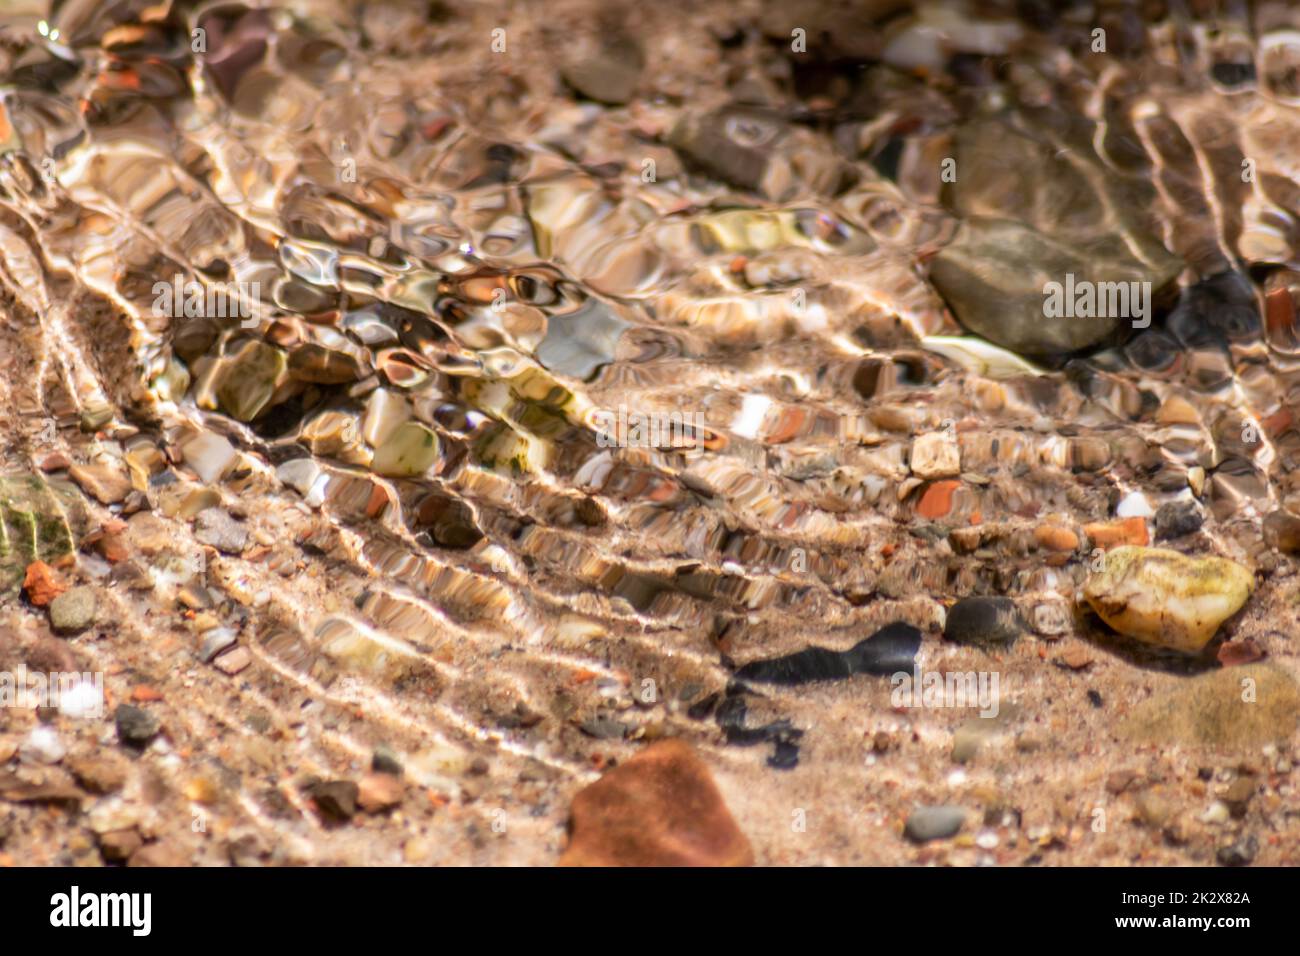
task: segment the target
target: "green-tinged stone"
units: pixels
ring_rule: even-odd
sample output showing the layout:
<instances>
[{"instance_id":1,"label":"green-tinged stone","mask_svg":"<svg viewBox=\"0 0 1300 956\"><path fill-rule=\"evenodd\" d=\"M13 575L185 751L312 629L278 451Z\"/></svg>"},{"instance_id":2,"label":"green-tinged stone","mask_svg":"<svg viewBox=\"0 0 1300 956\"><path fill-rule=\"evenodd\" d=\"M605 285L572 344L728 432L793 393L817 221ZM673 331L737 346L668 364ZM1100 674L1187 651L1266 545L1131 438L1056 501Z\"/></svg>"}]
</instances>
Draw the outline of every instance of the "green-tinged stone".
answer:
<instances>
[{"instance_id":1,"label":"green-tinged stone","mask_svg":"<svg viewBox=\"0 0 1300 956\"><path fill-rule=\"evenodd\" d=\"M33 475L0 476L0 598L14 597L20 589L27 565L36 560L53 563L74 551L76 537L85 531L86 523L84 500L73 486L63 480L49 480Z\"/></svg>"},{"instance_id":2,"label":"green-tinged stone","mask_svg":"<svg viewBox=\"0 0 1300 956\"><path fill-rule=\"evenodd\" d=\"M252 421L266 409L286 372L287 364L284 352L260 342L251 341L245 343L238 351L223 358L215 393L222 409L240 421Z\"/></svg>"},{"instance_id":3,"label":"green-tinged stone","mask_svg":"<svg viewBox=\"0 0 1300 956\"><path fill-rule=\"evenodd\" d=\"M440 445L437 435L427 427L417 422L406 422L395 429L387 440L375 452L372 467L375 472L386 477L413 477L421 475L435 463L439 455Z\"/></svg>"},{"instance_id":4,"label":"green-tinged stone","mask_svg":"<svg viewBox=\"0 0 1300 956\"><path fill-rule=\"evenodd\" d=\"M1287 671L1273 664L1254 664L1217 669L1194 677L1181 678L1175 687L1138 704L1121 725L1121 735L1130 740L1165 747L1176 744L1254 752L1267 743L1287 741L1295 733L1300 715L1300 687Z\"/></svg>"}]
</instances>

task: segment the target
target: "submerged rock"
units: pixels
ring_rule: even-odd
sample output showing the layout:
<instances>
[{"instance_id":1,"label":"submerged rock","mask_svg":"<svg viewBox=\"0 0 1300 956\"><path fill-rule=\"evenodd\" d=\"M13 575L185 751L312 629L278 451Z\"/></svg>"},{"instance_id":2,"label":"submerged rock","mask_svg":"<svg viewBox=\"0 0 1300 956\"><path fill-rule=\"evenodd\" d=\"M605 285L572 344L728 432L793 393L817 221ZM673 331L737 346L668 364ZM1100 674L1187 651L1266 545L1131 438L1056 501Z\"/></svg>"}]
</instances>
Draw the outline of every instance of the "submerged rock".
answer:
<instances>
[{"instance_id":1,"label":"submerged rock","mask_svg":"<svg viewBox=\"0 0 1300 956\"><path fill-rule=\"evenodd\" d=\"M1139 703L1120 727L1121 736L1134 741L1165 746L1176 744L1211 747L1241 751L1255 751L1266 744L1288 740L1295 732L1300 715L1300 687L1287 671L1273 664L1249 664L1215 670L1179 680L1175 688Z\"/></svg>"},{"instance_id":2,"label":"submerged rock","mask_svg":"<svg viewBox=\"0 0 1300 956\"><path fill-rule=\"evenodd\" d=\"M1126 545L1107 552L1103 570L1090 576L1084 588L1084 598L1103 620L1118 632L1144 642L1193 654L1206 645L1220 625L1242 607L1255 587L1252 573L1241 565L1220 557L1190 558L1172 550Z\"/></svg>"},{"instance_id":3,"label":"submerged rock","mask_svg":"<svg viewBox=\"0 0 1300 956\"><path fill-rule=\"evenodd\" d=\"M815 647L778 658L750 662L736 671L737 678L759 682L793 685L816 681L842 679L858 673L889 675L901 671L910 671L921 642L921 631L899 621L884 627L844 652Z\"/></svg>"},{"instance_id":4,"label":"submerged rock","mask_svg":"<svg viewBox=\"0 0 1300 956\"><path fill-rule=\"evenodd\" d=\"M689 745L678 739L654 744L576 794L571 811L571 840L559 862L563 866L745 866L753 864L753 849L731 815L706 766Z\"/></svg>"},{"instance_id":5,"label":"submerged rock","mask_svg":"<svg viewBox=\"0 0 1300 956\"><path fill-rule=\"evenodd\" d=\"M945 622L944 637L952 642L982 646L1005 646L1014 643L1023 631L1023 625L1015 605L1011 599L1003 597L970 597L958 601L949 611Z\"/></svg>"}]
</instances>

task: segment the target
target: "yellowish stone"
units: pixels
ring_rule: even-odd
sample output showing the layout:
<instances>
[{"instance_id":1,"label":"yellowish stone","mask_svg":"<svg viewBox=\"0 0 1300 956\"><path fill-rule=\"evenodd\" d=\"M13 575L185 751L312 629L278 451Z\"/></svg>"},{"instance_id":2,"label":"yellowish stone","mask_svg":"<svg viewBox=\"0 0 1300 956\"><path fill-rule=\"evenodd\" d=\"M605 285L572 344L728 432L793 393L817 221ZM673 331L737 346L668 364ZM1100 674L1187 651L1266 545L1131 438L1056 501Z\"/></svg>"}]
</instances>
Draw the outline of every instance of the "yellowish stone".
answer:
<instances>
[{"instance_id":1,"label":"yellowish stone","mask_svg":"<svg viewBox=\"0 0 1300 956\"><path fill-rule=\"evenodd\" d=\"M1233 561L1216 557L1192 558L1171 550L1129 545L1115 548L1106 553L1102 570L1091 575L1085 585L1084 597L1103 620L1118 632L1144 642L1189 653L1201 651L1223 622L1241 609L1255 587L1252 572Z\"/></svg>"}]
</instances>

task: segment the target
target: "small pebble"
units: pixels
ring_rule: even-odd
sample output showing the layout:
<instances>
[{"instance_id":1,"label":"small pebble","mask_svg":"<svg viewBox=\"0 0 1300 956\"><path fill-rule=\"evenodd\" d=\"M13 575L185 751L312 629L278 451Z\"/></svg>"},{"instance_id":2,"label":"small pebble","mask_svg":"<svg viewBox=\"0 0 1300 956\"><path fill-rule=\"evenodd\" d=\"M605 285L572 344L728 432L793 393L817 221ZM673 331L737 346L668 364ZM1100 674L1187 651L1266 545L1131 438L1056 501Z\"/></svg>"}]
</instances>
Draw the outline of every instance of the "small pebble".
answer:
<instances>
[{"instance_id":1,"label":"small pebble","mask_svg":"<svg viewBox=\"0 0 1300 956\"><path fill-rule=\"evenodd\" d=\"M966 818L967 812L963 807L949 805L919 806L907 818L904 832L907 838L917 843L921 843L953 836L960 830Z\"/></svg>"}]
</instances>

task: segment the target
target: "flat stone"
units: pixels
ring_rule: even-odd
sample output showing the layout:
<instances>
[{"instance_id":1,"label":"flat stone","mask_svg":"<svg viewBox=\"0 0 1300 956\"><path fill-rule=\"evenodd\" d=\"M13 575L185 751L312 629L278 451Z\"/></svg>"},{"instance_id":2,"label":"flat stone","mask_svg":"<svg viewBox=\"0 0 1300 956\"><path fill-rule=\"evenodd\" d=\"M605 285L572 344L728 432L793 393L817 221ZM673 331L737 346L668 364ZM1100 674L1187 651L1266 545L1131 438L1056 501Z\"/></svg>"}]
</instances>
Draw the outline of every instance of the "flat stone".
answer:
<instances>
[{"instance_id":1,"label":"flat stone","mask_svg":"<svg viewBox=\"0 0 1300 956\"><path fill-rule=\"evenodd\" d=\"M252 661L251 653L246 647L240 646L218 656L213 662L213 666L221 672L231 676L241 672L251 665Z\"/></svg>"},{"instance_id":2,"label":"flat stone","mask_svg":"<svg viewBox=\"0 0 1300 956\"><path fill-rule=\"evenodd\" d=\"M948 515L951 510L954 493L961 485L961 481L951 480L941 480L930 484L923 493L917 505L917 514L928 520L938 520Z\"/></svg>"},{"instance_id":3,"label":"flat stone","mask_svg":"<svg viewBox=\"0 0 1300 956\"><path fill-rule=\"evenodd\" d=\"M1241 753L1256 752L1267 743L1281 743L1290 739L1300 720L1300 687L1287 671L1273 664L1259 663L1209 671L1192 677L1180 677L1173 687L1139 703L1120 726L1121 735L1129 740L1166 747L1177 745L1210 747Z\"/></svg>"},{"instance_id":4,"label":"flat stone","mask_svg":"<svg viewBox=\"0 0 1300 956\"><path fill-rule=\"evenodd\" d=\"M79 586L71 589L53 599L48 607L51 625L56 632L66 634L74 634L85 630L94 622L97 608L97 598L93 588L86 586Z\"/></svg>"},{"instance_id":5,"label":"flat stone","mask_svg":"<svg viewBox=\"0 0 1300 956\"><path fill-rule=\"evenodd\" d=\"M227 472L238 454L233 445L218 434L203 432L191 438L180 448L187 464L203 484L210 485Z\"/></svg>"},{"instance_id":6,"label":"flat stone","mask_svg":"<svg viewBox=\"0 0 1300 956\"><path fill-rule=\"evenodd\" d=\"M730 814L704 762L687 743L676 739L657 742L577 793L572 804L570 843L558 863L568 866L748 866L754 862L752 847Z\"/></svg>"},{"instance_id":7,"label":"flat stone","mask_svg":"<svg viewBox=\"0 0 1300 956\"><path fill-rule=\"evenodd\" d=\"M97 463L89 465L73 465L69 470L69 476L84 492L104 505L121 503L133 489L129 477L124 469L105 463Z\"/></svg>"},{"instance_id":8,"label":"flat stone","mask_svg":"<svg viewBox=\"0 0 1300 956\"><path fill-rule=\"evenodd\" d=\"M1084 597L1097 614L1117 632L1144 642L1189 653L1198 652L1211 639L1221 624L1243 607L1255 586L1254 575L1236 562L1216 557L1193 558L1165 549L1125 546L1106 552L1103 569L1091 573L1084 587Z\"/></svg>"},{"instance_id":9,"label":"flat stone","mask_svg":"<svg viewBox=\"0 0 1300 956\"><path fill-rule=\"evenodd\" d=\"M195 519L195 538L202 543L209 545L226 554L237 555L244 551L248 542L248 532L244 525L237 521L222 508L208 508L198 513Z\"/></svg>"},{"instance_id":10,"label":"flat stone","mask_svg":"<svg viewBox=\"0 0 1300 956\"><path fill-rule=\"evenodd\" d=\"M905 825L904 834L911 841L921 843L953 836L960 830L967 816L967 811L962 807L949 805L919 806L909 815Z\"/></svg>"},{"instance_id":11,"label":"flat stone","mask_svg":"<svg viewBox=\"0 0 1300 956\"><path fill-rule=\"evenodd\" d=\"M958 601L948 612L944 629L944 639L958 643L982 646L1005 646L1014 643L1023 631L1023 625L1015 605L1011 599L1003 597L970 597Z\"/></svg>"},{"instance_id":12,"label":"flat stone","mask_svg":"<svg viewBox=\"0 0 1300 956\"><path fill-rule=\"evenodd\" d=\"M1128 545L1145 545L1149 543L1149 538L1146 520L1140 517L1131 517L1112 522L1104 523L1091 523L1084 526L1083 530L1094 546L1106 549Z\"/></svg>"}]
</instances>

